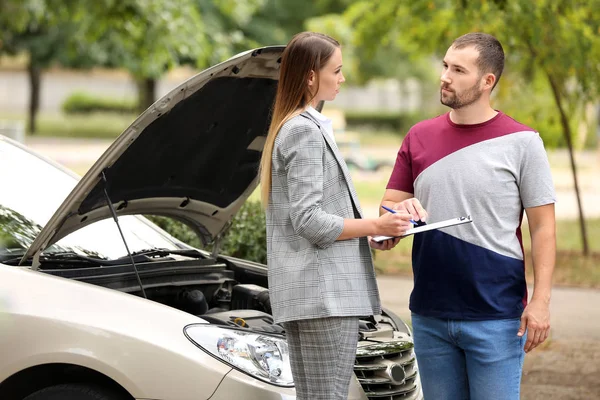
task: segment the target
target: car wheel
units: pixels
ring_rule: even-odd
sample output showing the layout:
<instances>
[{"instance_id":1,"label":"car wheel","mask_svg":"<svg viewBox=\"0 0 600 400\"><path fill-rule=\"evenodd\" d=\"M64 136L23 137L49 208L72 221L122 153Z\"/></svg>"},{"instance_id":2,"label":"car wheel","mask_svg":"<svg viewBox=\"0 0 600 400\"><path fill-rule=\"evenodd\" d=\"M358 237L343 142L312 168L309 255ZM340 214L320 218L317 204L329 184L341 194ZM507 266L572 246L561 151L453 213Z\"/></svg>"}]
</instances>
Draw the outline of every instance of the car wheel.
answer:
<instances>
[{"instance_id":1,"label":"car wheel","mask_svg":"<svg viewBox=\"0 0 600 400\"><path fill-rule=\"evenodd\" d=\"M127 399L123 395L101 387L83 384L62 384L42 389L26 397L24 400L123 400Z\"/></svg>"}]
</instances>

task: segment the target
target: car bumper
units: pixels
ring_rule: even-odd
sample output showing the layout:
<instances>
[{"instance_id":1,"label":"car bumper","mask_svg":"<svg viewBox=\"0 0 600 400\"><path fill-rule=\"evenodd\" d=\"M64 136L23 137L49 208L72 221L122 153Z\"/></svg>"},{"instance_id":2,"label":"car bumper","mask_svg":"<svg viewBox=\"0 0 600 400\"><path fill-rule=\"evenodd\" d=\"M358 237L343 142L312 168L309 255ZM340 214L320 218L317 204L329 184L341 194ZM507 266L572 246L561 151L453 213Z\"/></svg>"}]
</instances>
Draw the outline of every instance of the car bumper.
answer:
<instances>
[{"instance_id":1,"label":"car bumper","mask_svg":"<svg viewBox=\"0 0 600 400\"><path fill-rule=\"evenodd\" d=\"M223 380L210 400L228 400L234 398L238 398L248 400L292 400L296 399L295 389L275 386L262 382L236 370L232 370ZM351 382L348 399L351 400L368 400L358 382L354 377Z\"/></svg>"}]
</instances>

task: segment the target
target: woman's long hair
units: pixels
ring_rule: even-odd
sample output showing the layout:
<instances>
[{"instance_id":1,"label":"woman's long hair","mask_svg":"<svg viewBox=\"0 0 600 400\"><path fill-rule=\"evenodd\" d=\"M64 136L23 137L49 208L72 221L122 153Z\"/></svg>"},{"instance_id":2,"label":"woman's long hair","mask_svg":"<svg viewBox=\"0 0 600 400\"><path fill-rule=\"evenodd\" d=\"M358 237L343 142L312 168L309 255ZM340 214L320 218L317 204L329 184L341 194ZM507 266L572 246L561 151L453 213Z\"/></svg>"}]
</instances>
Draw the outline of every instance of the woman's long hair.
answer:
<instances>
[{"instance_id":1,"label":"woman's long hair","mask_svg":"<svg viewBox=\"0 0 600 400\"><path fill-rule=\"evenodd\" d=\"M264 207L268 207L272 178L271 174L272 160L275 139L281 128L288 120L301 113L310 103L318 91L319 73L340 45L335 39L323 34L311 32L303 32L295 35L288 44L282 55L279 79L271 121L260 164L261 199ZM316 88L311 92L307 84L312 70L315 74Z\"/></svg>"}]
</instances>

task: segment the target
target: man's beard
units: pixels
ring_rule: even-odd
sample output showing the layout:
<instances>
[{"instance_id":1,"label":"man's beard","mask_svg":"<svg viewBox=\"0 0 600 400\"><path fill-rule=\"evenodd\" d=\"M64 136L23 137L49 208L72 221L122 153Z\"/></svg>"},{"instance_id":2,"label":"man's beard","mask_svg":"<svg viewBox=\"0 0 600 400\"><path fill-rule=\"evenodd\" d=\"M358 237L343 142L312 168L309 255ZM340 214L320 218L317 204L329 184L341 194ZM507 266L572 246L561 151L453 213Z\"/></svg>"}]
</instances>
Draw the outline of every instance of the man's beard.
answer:
<instances>
[{"instance_id":1,"label":"man's beard","mask_svg":"<svg viewBox=\"0 0 600 400\"><path fill-rule=\"evenodd\" d=\"M440 89L440 100L442 104L447 106L455 110L468 106L476 102L482 95L483 91L479 89L476 84L460 94L452 91L444 100L442 89Z\"/></svg>"}]
</instances>

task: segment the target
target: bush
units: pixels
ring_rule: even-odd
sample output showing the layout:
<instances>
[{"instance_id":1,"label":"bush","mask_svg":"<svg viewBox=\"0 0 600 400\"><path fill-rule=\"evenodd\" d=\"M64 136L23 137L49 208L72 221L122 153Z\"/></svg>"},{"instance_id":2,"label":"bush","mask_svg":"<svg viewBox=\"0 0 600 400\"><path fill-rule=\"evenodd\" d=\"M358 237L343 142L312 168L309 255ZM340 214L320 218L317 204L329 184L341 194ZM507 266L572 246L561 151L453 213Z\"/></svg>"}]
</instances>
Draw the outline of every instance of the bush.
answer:
<instances>
[{"instance_id":1,"label":"bush","mask_svg":"<svg viewBox=\"0 0 600 400\"><path fill-rule=\"evenodd\" d=\"M135 101L129 100L117 99L105 97L99 97L89 94L81 92L72 93L63 103L62 106L63 111L67 114L85 114L93 112L132 113L136 111L136 105Z\"/></svg>"},{"instance_id":2,"label":"bush","mask_svg":"<svg viewBox=\"0 0 600 400\"><path fill-rule=\"evenodd\" d=\"M406 113L383 111L384 112L370 111L346 111L345 116L348 130L358 130L366 128L374 130L387 131L393 131L403 135L416 123L424 119L431 118L431 116L427 116L420 113Z\"/></svg>"},{"instance_id":3,"label":"bush","mask_svg":"<svg viewBox=\"0 0 600 400\"><path fill-rule=\"evenodd\" d=\"M151 215L143 215L147 218L174 237L191 246L198 248L204 248L199 238L191 228L185 224L177 220L167 217Z\"/></svg>"},{"instance_id":4,"label":"bush","mask_svg":"<svg viewBox=\"0 0 600 400\"><path fill-rule=\"evenodd\" d=\"M223 253L232 256L266 264L267 260L266 245L266 223L264 210L260 201L247 201L234 217L231 227L224 236L221 247Z\"/></svg>"},{"instance_id":5,"label":"bush","mask_svg":"<svg viewBox=\"0 0 600 400\"><path fill-rule=\"evenodd\" d=\"M220 249L221 253L235 257L266 264L267 259L266 250L266 231L265 214L260 201L247 201L234 217L230 229L225 233L221 242ZM211 250L211 245L204 247L194 231L185 224L167 217L155 216L145 216L170 234L182 241L196 248L203 248L207 250Z\"/></svg>"}]
</instances>

